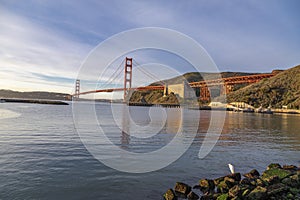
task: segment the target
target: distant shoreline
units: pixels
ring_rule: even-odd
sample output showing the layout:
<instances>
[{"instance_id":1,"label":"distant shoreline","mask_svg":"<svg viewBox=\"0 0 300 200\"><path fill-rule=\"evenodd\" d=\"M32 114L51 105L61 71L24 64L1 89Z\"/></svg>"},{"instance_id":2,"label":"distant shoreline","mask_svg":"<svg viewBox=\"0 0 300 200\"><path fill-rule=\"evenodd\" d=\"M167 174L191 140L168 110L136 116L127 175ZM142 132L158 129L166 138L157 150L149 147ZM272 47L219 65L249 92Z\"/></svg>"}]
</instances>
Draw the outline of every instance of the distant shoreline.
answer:
<instances>
[{"instance_id":1,"label":"distant shoreline","mask_svg":"<svg viewBox=\"0 0 300 200\"><path fill-rule=\"evenodd\" d=\"M59 105L68 105L70 104L64 101L56 100L34 99L27 99L9 98L0 98L0 103L23 103L40 104ZM135 106L150 107L154 106L155 107L159 106L173 108L177 107L177 108L182 106L179 104L151 104L133 103L129 103L129 106ZM292 109L271 109L274 114L300 114L300 110ZM188 107L188 109L197 110L206 110L217 111L215 110L224 111L232 111L231 109L221 108L213 108L209 106L201 106L199 107ZM99 101L97 102L108 103L122 103L120 102L111 102L103 101Z\"/></svg>"}]
</instances>

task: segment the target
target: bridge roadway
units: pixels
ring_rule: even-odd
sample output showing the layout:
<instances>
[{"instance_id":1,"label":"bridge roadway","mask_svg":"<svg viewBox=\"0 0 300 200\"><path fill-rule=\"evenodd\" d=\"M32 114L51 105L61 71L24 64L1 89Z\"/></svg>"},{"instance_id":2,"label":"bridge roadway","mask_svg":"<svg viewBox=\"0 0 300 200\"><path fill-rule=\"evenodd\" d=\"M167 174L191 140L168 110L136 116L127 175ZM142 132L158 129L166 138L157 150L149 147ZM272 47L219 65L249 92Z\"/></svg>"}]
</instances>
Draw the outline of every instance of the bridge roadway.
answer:
<instances>
[{"instance_id":1,"label":"bridge roadway","mask_svg":"<svg viewBox=\"0 0 300 200\"><path fill-rule=\"evenodd\" d=\"M224 78L209 80L194 82L189 83L189 85L193 88L203 88L204 90L208 90L207 86L208 87L213 86L227 86L239 84L248 84L255 83L265 78L269 78L275 76L273 75L277 75L274 73L270 73L272 74L261 74L245 76L239 76ZM124 91L125 88L113 88L109 89L102 89L83 92L80 92L79 95L91 94L94 93L107 92ZM137 90L141 91L142 90L164 90L164 86L160 85L162 86L148 86L131 88L129 89L133 90ZM229 89L226 93L230 92L230 90Z\"/></svg>"},{"instance_id":2,"label":"bridge roadway","mask_svg":"<svg viewBox=\"0 0 300 200\"><path fill-rule=\"evenodd\" d=\"M78 93L81 95L96 93L105 92L111 92L120 91L124 91L124 88L114 88L110 89L103 89L95 90L84 92ZM141 87L129 88L132 90L140 90L138 91L145 90L164 90L164 86L143 86L145 87Z\"/></svg>"},{"instance_id":3,"label":"bridge roadway","mask_svg":"<svg viewBox=\"0 0 300 200\"><path fill-rule=\"evenodd\" d=\"M265 78L269 78L274 76L276 74L259 74L255 75L243 76L239 76L224 78L210 80L195 82L188 83L193 88L208 86L227 85L243 84L248 83L254 83L259 81Z\"/></svg>"}]
</instances>

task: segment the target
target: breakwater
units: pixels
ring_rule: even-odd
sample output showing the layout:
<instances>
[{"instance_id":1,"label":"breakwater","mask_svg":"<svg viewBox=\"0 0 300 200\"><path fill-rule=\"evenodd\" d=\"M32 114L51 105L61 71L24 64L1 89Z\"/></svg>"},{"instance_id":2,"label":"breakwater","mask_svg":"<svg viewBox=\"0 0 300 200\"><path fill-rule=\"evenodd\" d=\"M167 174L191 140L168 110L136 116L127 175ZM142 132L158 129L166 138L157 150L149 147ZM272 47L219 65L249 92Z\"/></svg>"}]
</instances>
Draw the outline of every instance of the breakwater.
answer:
<instances>
[{"instance_id":1,"label":"breakwater","mask_svg":"<svg viewBox=\"0 0 300 200\"><path fill-rule=\"evenodd\" d=\"M138 106L153 107L151 106L157 107L161 106L162 107L173 108L177 108L182 106L180 104L176 104L162 103L158 104L144 103L137 103L131 102L127 104L130 106Z\"/></svg>"},{"instance_id":2,"label":"breakwater","mask_svg":"<svg viewBox=\"0 0 300 200\"><path fill-rule=\"evenodd\" d=\"M279 113L292 114L300 114L300 110L292 109L273 109L271 110L275 113Z\"/></svg>"},{"instance_id":3,"label":"breakwater","mask_svg":"<svg viewBox=\"0 0 300 200\"><path fill-rule=\"evenodd\" d=\"M67 103L62 101L50 100L33 99L13 99L5 98L1 98L0 101L2 103L6 103L4 102L11 103L23 103L40 104L44 104L61 105L70 105Z\"/></svg>"},{"instance_id":4,"label":"breakwater","mask_svg":"<svg viewBox=\"0 0 300 200\"><path fill-rule=\"evenodd\" d=\"M280 199L284 200L287 199L300 200L300 168L293 165L286 165L282 166L276 163L275 163L269 165L265 171L261 175L255 168L249 172L242 175L239 173L234 173L214 179L201 179L198 184L192 187L184 183L178 182L175 185L174 189L170 189L163 195L165 200L189 199L192 200L228 200L232 199L247 200L257 200L272 199L276 200Z\"/></svg>"}]
</instances>

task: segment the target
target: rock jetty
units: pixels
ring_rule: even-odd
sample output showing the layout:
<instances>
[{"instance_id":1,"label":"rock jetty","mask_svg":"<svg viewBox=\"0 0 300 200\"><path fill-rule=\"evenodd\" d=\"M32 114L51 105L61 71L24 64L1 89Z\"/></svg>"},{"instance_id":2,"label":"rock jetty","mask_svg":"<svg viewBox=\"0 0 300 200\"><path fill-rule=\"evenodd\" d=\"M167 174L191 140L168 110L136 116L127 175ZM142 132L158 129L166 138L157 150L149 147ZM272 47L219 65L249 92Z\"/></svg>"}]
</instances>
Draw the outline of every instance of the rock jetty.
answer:
<instances>
[{"instance_id":1,"label":"rock jetty","mask_svg":"<svg viewBox=\"0 0 300 200\"><path fill-rule=\"evenodd\" d=\"M53 100L34 99L15 99L1 98L0 101L2 103L23 103L40 104L44 104L61 105L69 105L69 104L63 101Z\"/></svg>"},{"instance_id":2,"label":"rock jetty","mask_svg":"<svg viewBox=\"0 0 300 200\"><path fill-rule=\"evenodd\" d=\"M165 200L176 200L180 199L199 200L232 200L230 199L239 200L263 200L267 199L274 200L300 200L300 166L299 168L293 165L286 165L282 166L276 163L271 163L261 175L255 168L249 172L242 175L239 173L233 173L226 176L220 177L213 180L209 179L201 179L198 184L192 187L184 183L178 182L175 185L174 189L168 189L163 196Z\"/></svg>"}]
</instances>

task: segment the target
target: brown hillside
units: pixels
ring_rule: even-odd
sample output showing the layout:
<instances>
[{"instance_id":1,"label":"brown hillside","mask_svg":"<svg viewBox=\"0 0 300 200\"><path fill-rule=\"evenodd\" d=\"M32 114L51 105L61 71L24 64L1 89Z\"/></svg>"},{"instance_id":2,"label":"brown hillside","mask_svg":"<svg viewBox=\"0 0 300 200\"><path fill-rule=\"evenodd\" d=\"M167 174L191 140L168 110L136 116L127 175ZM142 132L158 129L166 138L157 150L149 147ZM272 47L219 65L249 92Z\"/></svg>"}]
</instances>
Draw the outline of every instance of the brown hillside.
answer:
<instances>
[{"instance_id":1,"label":"brown hillside","mask_svg":"<svg viewBox=\"0 0 300 200\"><path fill-rule=\"evenodd\" d=\"M238 90L227 95L228 102L239 101L246 102L258 108L261 104L265 107L270 105L273 107L280 108L285 105L290 108L294 108L299 109L300 107L300 65L292 68L284 71L273 77L269 79L264 79L261 81Z\"/></svg>"}]
</instances>

